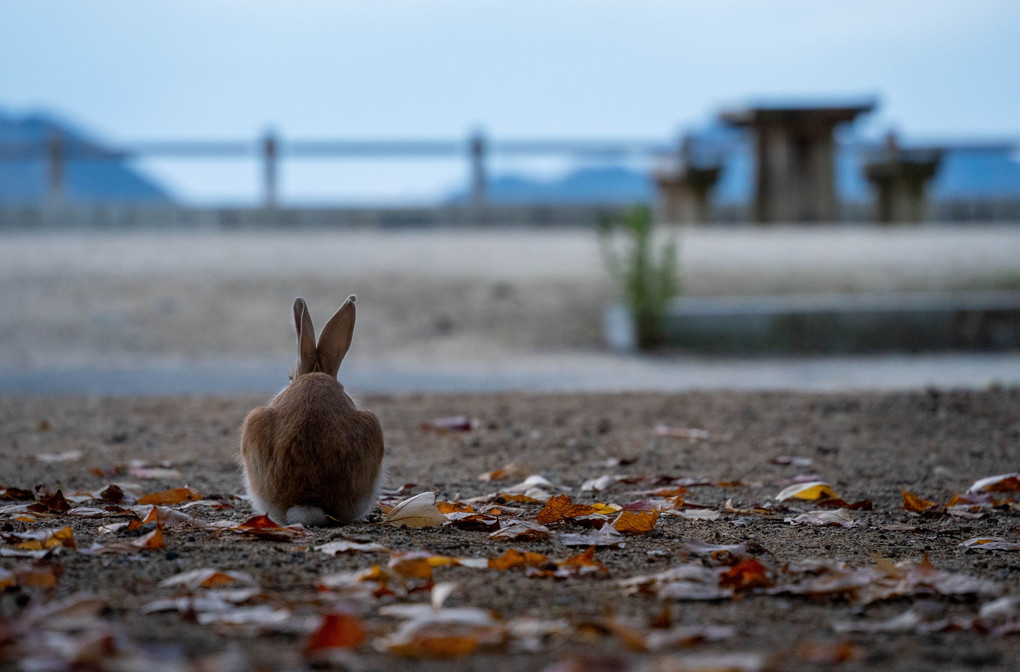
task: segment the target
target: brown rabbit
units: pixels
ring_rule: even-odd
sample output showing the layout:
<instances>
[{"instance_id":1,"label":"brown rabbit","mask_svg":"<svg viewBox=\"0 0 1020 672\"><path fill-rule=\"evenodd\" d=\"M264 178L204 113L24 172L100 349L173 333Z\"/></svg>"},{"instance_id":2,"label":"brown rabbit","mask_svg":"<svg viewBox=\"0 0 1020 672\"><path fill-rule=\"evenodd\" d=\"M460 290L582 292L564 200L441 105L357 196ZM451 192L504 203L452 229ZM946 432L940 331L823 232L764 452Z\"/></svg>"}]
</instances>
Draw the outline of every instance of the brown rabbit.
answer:
<instances>
[{"instance_id":1,"label":"brown rabbit","mask_svg":"<svg viewBox=\"0 0 1020 672\"><path fill-rule=\"evenodd\" d=\"M296 299L293 307L300 357L291 377L291 383L266 406L252 410L244 420L240 451L246 490L256 513L265 513L276 522L324 525L355 521L363 517L373 506L381 486L384 445L380 423L373 413L358 410L336 378L337 371L351 344L355 322L355 296L351 295L326 324L316 346L313 326L304 299Z\"/></svg>"}]
</instances>

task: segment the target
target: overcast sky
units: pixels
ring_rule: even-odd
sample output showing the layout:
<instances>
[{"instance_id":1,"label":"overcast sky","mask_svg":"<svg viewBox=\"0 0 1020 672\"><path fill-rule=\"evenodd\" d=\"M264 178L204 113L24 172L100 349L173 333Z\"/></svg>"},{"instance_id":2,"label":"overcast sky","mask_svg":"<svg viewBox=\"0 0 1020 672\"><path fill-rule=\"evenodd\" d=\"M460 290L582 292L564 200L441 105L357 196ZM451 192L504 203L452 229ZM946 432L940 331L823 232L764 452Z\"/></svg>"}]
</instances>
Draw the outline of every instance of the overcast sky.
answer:
<instances>
[{"instance_id":1,"label":"overcast sky","mask_svg":"<svg viewBox=\"0 0 1020 672\"><path fill-rule=\"evenodd\" d=\"M52 110L110 142L166 138L248 138L274 127L283 137L462 137L477 127L496 137L628 137L666 139L709 120L718 110L757 100L878 98L881 107L864 125L875 133L893 127L912 138L1020 139L1020 3L1015 0L709 0L516 0L507 3L484 0L173 0L0 0L0 108L15 116L35 110ZM401 162L323 170L314 164L284 166L286 195L313 198L338 193L423 193L458 182L467 168L459 162L429 167ZM150 166L185 195L213 198L255 194L254 165Z\"/></svg>"}]
</instances>

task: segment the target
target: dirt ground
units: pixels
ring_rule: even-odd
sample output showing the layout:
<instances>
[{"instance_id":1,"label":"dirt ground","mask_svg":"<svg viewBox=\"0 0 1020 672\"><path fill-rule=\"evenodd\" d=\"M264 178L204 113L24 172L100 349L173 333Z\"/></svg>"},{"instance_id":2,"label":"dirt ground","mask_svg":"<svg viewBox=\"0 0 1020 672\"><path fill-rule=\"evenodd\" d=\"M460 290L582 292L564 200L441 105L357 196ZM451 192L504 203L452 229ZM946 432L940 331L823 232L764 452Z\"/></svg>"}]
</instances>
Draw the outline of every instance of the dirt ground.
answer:
<instances>
[{"instance_id":1,"label":"dirt ground","mask_svg":"<svg viewBox=\"0 0 1020 672\"><path fill-rule=\"evenodd\" d=\"M682 511L711 521L661 513L651 531L622 537L623 546L596 547L593 558L604 566L572 571L569 564L551 565L586 550L564 545L563 533L590 533L571 521L550 522L547 539L500 541L484 530L444 526L411 530L384 524L380 509L365 522L282 540L259 538L232 530L164 520L162 549L125 549L155 527L102 533L99 527L132 519L83 493L72 504L100 509L104 517L84 518L42 506L27 515L24 501L0 501L0 665L9 669L301 669L309 665L358 670L823 670L957 670L1016 669L1018 602L996 598L1020 595L1019 552L960 546L973 537L996 537L1020 543L1020 514L1009 492L994 493L992 503L948 511L942 505L980 479L1020 468L1020 390L931 391L908 394L703 394L390 396L358 400L381 417L389 457L388 502L433 489L446 502L506 492L527 474L540 474L577 502L620 504L665 497L651 491L684 486ZM204 523L238 525L250 517L234 458L242 416L264 400L252 398L44 398L0 397L0 487L97 494L112 482L122 483L126 506L133 492L151 493L187 485L202 494L203 505L168 504ZM738 557L699 555L683 545L697 539L716 544L737 544L766 571L709 600L630 590L621 581L674 568L733 573ZM874 602L862 598L863 586L799 595L788 589L812 573L797 564L810 559L840 561L909 583L909 576L886 561L911 563L932 580L917 592L900 587ZM852 527L787 523L816 503L775 497L799 477L826 481L848 504L871 499L872 510L849 510ZM426 642L399 640L403 612L395 605L426 604L456 583L435 619L463 617ZM482 559L498 558L511 548L543 554L550 559L529 570L433 564L431 581L407 554ZM209 568L250 573L254 586L246 597L223 597L221 589L160 585L181 572ZM76 549L62 547L46 558L13 557L27 530L72 528ZM328 613L341 613L349 648L324 648L309 643ZM341 539L376 543L387 549L330 556L315 547ZM463 415L472 420L470 431L435 432L421 426L434 418ZM542 503L507 503L500 516L535 522ZM390 569L374 582L325 578L374 566ZM487 482L477 476L515 461L524 468L510 480ZM903 489L938 505L921 514L905 511ZM600 491L581 490L585 480L626 475ZM207 613L203 598L248 601ZM153 602L192 595L169 611L154 610ZM703 430L668 437L659 425L678 430ZM427 652L463 655L453 658L423 658ZM119 543L104 554L86 551Z\"/></svg>"}]
</instances>

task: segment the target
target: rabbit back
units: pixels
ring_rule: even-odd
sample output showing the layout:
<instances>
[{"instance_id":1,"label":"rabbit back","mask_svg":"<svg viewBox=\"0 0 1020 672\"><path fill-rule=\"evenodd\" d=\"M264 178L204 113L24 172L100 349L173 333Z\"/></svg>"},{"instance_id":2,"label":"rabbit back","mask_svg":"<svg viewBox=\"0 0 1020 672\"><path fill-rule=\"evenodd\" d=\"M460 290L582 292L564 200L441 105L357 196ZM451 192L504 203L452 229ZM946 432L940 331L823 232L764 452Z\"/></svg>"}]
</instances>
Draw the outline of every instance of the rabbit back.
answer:
<instances>
[{"instance_id":1,"label":"rabbit back","mask_svg":"<svg viewBox=\"0 0 1020 672\"><path fill-rule=\"evenodd\" d=\"M364 516L373 505L381 482L384 447L381 425L374 414L359 410L334 377L324 373L309 373L298 377L267 406L254 409L246 418L242 432L241 451L247 490L255 510L279 522L302 522L306 524L327 524L332 519L338 522L351 522Z\"/></svg>"}]
</instances>

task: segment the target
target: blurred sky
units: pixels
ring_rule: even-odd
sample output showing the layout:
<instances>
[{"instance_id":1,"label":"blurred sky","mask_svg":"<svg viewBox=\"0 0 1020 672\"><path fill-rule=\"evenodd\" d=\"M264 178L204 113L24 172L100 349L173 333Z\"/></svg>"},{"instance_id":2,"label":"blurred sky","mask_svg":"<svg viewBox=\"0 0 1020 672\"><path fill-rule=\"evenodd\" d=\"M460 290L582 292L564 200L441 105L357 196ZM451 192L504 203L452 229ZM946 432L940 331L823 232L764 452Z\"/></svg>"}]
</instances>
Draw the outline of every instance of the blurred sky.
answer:
<instances>
[{"instance_id":1,"label":"blurred sky","mask_svg":"<svg viewBox=\"0 0 1020 672\"><path fill-rule=\"evenodd\" d=\"M496 137L598 137L666 139L707 122L718 110L756 100L878 97L881 107L864 125L877 134L894 126L909 138L1020 139L1020 3L1015 0L824 0L516 0L507 3L482 0L177 0L170 2L123 0L0 0L0 109L14 116L37 110L51 110L108 140L251 138L273 127L284 137L461 138L477 127ZM363 163L327 169L311 164L286 163L282 175L285 197L311 199L334 194L426 194L458 184L466 176L466 162L403 163ZM244 198L258 194L258 165L162 163L146 166L187 197L219 199Z\"/></svg>"}]
</instances>

